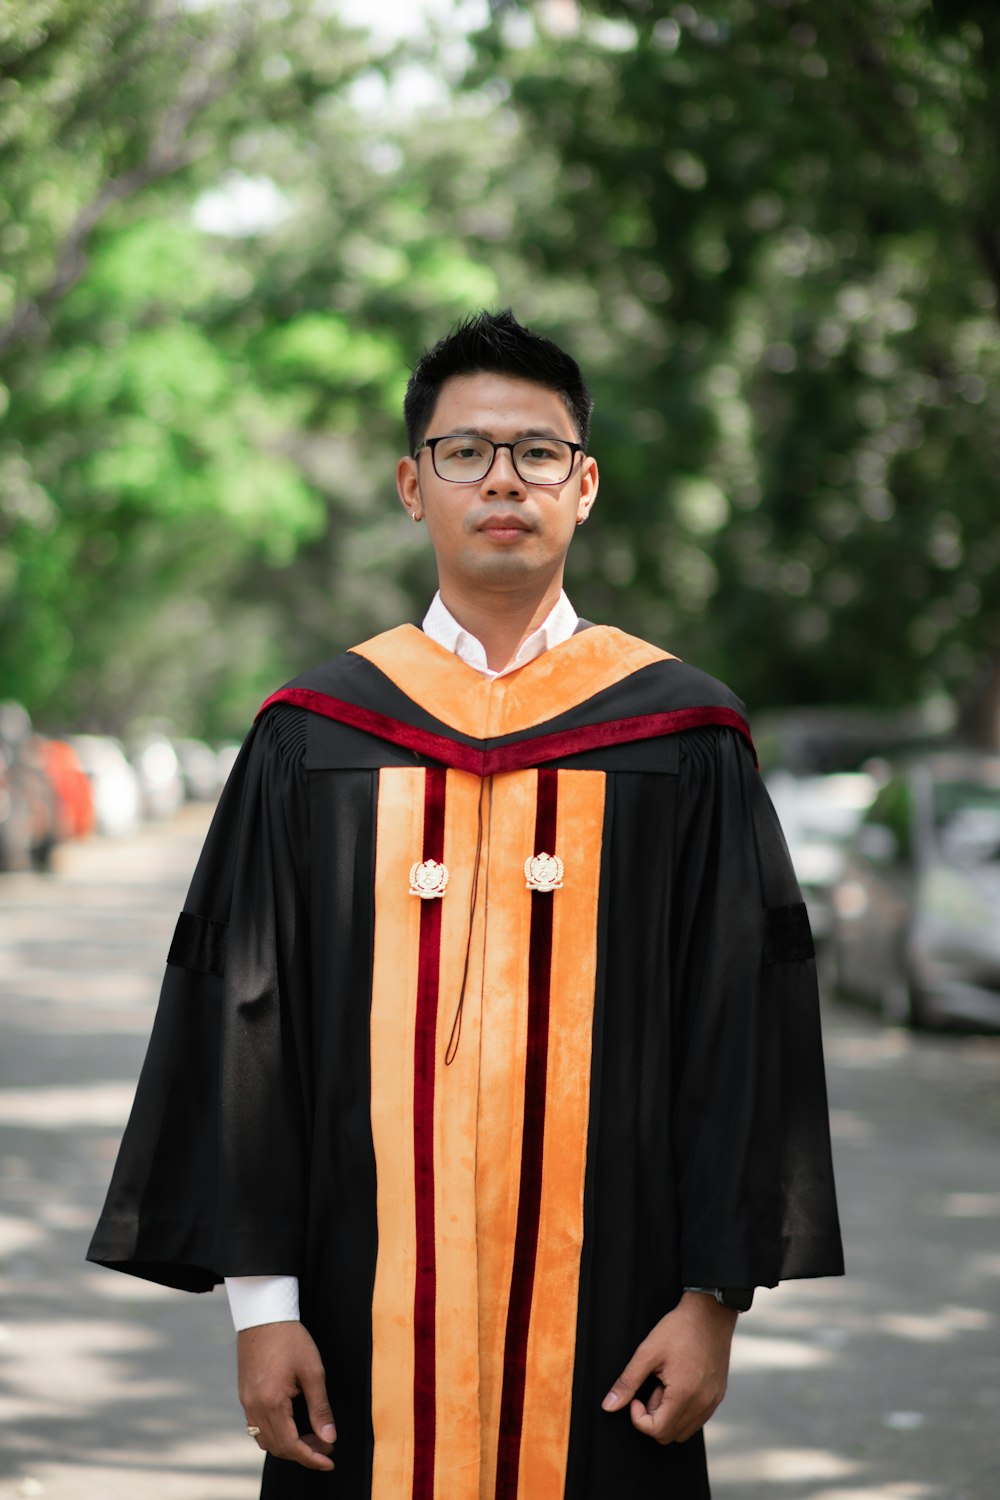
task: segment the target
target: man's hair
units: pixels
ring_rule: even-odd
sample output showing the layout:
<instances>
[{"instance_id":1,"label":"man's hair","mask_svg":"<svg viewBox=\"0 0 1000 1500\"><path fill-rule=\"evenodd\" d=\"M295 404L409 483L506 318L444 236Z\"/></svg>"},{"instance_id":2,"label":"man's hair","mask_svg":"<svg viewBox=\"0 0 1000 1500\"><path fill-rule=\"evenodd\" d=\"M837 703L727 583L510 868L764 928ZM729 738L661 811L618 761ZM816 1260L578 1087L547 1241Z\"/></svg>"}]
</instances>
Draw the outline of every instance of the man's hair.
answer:
<instances>
[{"instance_id":1,"label":"man's hair","mask_svg":"<svg viewBox=\"0 0 1000 1500\"><path fill-rule=\"evenodd\" d=\"M593 402L576 361L551 340L522 327L509 307L493 314L483 310L467 318L421 356L410 377L404 401L404 414L411 454L425 436L443 384L451 378L482 373L496 373L532 381L555 391L562 398L585 451L588 443Z\"/></svg>"}]
</instances>

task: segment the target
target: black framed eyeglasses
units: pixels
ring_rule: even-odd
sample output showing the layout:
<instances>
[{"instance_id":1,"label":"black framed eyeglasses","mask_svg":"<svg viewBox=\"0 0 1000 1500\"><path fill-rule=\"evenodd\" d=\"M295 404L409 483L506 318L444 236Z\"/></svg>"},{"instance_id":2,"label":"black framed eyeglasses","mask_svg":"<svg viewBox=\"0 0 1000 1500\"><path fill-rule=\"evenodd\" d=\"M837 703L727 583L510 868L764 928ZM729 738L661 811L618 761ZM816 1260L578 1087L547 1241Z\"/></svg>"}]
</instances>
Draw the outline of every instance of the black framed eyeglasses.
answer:
<instances>
[{"instance_id":1,"label":"black framed eyeglasses","mask_svg":"<svg viewBox=\"0 0 1000 1500\"><path fill-rule=\"evenodd\" d=\"M583 444L541 436L529 436L513 442L495 442L486 438L468 434L448 434L423 440L414 450L415 458L423 448L429 449L435 473L443 480L455 483L473 483L481 481L491 470L498 449L509 449L514 470L525 483L535 485L556 485L565 482L571 474L576 454L583 451Z\"/></svg>"}]
</instances>

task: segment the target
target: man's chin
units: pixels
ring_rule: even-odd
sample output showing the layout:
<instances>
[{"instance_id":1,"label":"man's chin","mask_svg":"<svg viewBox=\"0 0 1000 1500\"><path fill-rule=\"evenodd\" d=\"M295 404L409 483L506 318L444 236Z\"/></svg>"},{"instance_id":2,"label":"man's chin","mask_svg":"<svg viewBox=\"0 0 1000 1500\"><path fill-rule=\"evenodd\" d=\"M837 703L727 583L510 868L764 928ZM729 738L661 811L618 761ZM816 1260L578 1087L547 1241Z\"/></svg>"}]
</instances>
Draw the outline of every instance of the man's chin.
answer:
<instances>
[{"instance_id":1,"label":"man's chin","mask_svg":"<svg viewBox=\"0 0 1000 1500\"><path fill-rule=\"evenodd\" d=\"M484 585L501 585L506 581L522 583L536 575L541 579L550 576L551 564L540 566L538 557L530 555L529 547L515 546L486 549L465 560L465 576L470 583Z\"/></svg>"}]
</instances>

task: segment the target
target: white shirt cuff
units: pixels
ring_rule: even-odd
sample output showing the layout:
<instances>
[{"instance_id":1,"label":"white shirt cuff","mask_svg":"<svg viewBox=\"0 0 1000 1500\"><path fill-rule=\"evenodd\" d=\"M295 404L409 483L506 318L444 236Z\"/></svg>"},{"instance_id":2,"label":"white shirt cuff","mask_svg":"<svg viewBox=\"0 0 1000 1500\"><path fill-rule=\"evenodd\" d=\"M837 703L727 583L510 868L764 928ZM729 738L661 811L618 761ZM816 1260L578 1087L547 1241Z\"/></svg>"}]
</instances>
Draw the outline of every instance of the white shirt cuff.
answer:
<instances>
[{"instance_id":1,"label":"white shirt cuff","mask_svg":"<svg viewBox=\"0 0 1000 1500\"><path fill-rule=\"evenodd\" d=\"M235 1331L268 1323L299 1320L299 1283L297 1277L281 1275L226 1277L225 1284Z\"/></svg>"}]
</instances>

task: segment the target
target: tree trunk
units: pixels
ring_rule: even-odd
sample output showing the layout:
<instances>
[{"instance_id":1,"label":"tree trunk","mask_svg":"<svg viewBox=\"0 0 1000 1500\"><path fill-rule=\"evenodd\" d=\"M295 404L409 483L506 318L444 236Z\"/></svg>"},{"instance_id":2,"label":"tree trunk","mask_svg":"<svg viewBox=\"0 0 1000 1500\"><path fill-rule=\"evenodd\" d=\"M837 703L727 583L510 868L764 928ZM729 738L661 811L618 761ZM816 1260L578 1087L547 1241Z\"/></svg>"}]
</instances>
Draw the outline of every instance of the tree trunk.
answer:
<instances>
[{"instance_id":1,"label":"tree trunk","mask_svg":"<svg viewBox=\"0 0 1000 1500\"><path fill-rule=\"evenodd\" d=\"M1000 750L1000 651L986 665L984 669L973 682L960 706L957 726L959 735L965 742L985 750Z\"/></svg>"}]
</instances>

